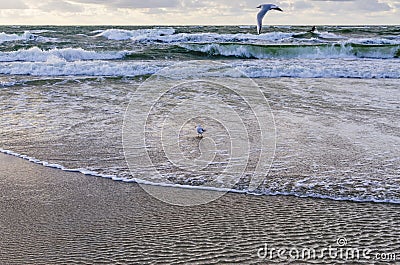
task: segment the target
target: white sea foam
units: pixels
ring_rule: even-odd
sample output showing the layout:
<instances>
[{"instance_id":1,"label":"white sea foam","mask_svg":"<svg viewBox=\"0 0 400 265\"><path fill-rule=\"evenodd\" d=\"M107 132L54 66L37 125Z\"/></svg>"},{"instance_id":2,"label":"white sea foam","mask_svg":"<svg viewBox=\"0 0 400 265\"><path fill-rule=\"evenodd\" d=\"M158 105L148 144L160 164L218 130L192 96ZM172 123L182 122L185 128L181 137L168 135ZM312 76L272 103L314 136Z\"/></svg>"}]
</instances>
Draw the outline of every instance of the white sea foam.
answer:
<instances>
[{"instance_id":1,"label":"white sea foam","mask_svg":"<svg viewBox=\"0 0 400 265\"><path fill-rule=\"evenodd\" d=\"M206 33L181 33L175 34L175 29L169 28L164 29L149 29L131 30L113 29L109 29L102 31L95 36L104 37L111 40L130 40L138 42L150 42L155 41L167 43L192 42L219 42L242 41L262 41L266 42L271 41L283 41L289 39L293 36L293 33L273 32L259 35L249 34L228 34Z\"/></svg>"},{"instance_id":2,"label":"white sea foam","mask_svg":"<svg viewBox=\"0 0 400 265\"><path fill-rule=\"evenodd\" d=\"M15 61L36 62L42 62L58 60L72 61L87 60L101 60L120 59L130 53L127 51L107 51L103 52L87 51L81 48L67 48L59 49L55 48L50 50L43 50L37 47L33 47L29 49L22 49L17 51L7 52L0 52L0 62L11 62Z\"/></svg>"},{"instance_id":3,"label":"white sea foam","mask_svg":"<svg viewBox=\"0 0 400 265\"><path fill-rule=\"evenodd\" d=\"M376 58L383 59L394 58L400 48L399 46L387 47L354 47L350 44L343 43L342 45L329 44L321 45L289 45L283 46L271 45L257 45L239 44L231 43L227 44L211 43L206 44L192 43L182 43L179 46L191 51L201 52L210 55L228 56L246 58L256 58L260 59L275 58L291 59L292 58L315 59L348 58Z\"/></svg>"},{"instance_id":4,"label":"white sea foam","mask_svg":"<svg viewBox=\"0 0 400 265\"><path fill-rule=\"evenodd\" d=\"M152 40L156 40L161 37L167 35L171 35L175 33L175 29L171 28L161 28L157 29L145 29L133 30L113 29L109 29L102 31L98 32L98 31L92 33L99 33L95 36L102 37L104 37L111 40L128 40L139 41L148 40L148 41Z\"/></svg>"},{"instance_id":5,"label":"white sea foam","mask_svg":"<svg viewBox=\"0 0 400 265\"><path fill-rule=\"evenodd\" d=\"M3 32L0 33L0 43L14 41L29 41L48 42L53 42L57 40L54 38L50 38L44 37L34 34L33 33L29 31L25 31L25 32L21 34L11 33L12 34Z\"/></svg>"},{"instance_id":6,"label":"white sea foam","mask_svg":"<svg viewBox=\"0 0 400 265\"><path fill-rule=\"evenodd\" d=\"M367 79L376 78L400 78L400 72L397 59L383 61L367 60L368 59L362 60L341 59L340 64L337 59L313 60L301 60L293 59L291 60L261 60L256 62L232 63L232 66L242 71L248 76L252 78L271 78L284 77L307 78L363 78Z\"/></svg>"},{"instance_id":7,"label":"white sea foam","mask_svg":"<svg viewBox=\"0 0 400 265\"><path fill-rule=\"evenodd\" d=\"M45 62L6 62L0 63L0 74L17 75L51 76L132 76L130 77L153 74L167 64L158 63L158 64L142 62L132 62L94 61L78 61L68 62L64 60L58 60L56 57Z\"/></svg>"},{"instance_id":8,"label":"white sea foam","mask_svg":"<svg viewBox=\"0 0 400 265\"><path fill-rule=\"evenodd\" d=\"M30 32L34 34L49 33L49 32L53 33L57 31L52 30L42 29L38 29L36 30L31 30Z\"/></svg>"},{"instance_id":9,"label":"white sea foam","mask_svg":"<svg viewBox=\"0 0 400 265\"><path fill-rule=\"evenodd\" d=\"M361 38L359 39L351 39L347 41L347 43L351 43L369 45L400 45L400 39L392 38L394 39L384 38Z\"/></svg>"},{"instance_id":10,"label":"white sea foam","mask_svg":"<svg viewBox=\"0 0 400 265\"><path fill-rule=\"evenodd\" d=\"M19 35L14 33L10 34L9 34L2 32L0 34L0 43L6 42L9 41L31 40L35 39L35 35L27 31L22 34Z\"/></svg>"},{"instance_id":11,"label":"white sea foam","mask_svg":"<svg viewBox=\"0 0 400 265\"><path fill-rule=\"evenodd\" d=\"M341 59L340 63L335 59L314 60L294 59L288 59L284 60L276 59L261 60L239 61L226 61L226 66L210 71L206 67L203 72L203 76L232 77L241 77L235 75L239 72L231 70L236 68L243 72L248 76L252 78L268 78L285 77L310 78L400 78L400 70L398 66L398 59L388 59L383 61L370 59ZM100 60L90 61L76 61L70 62L55 59L44 62L0 62L0 74L17 75L52 76L128 76L130 77L153 74L165 67L172 65L174 62L160 61L104 61ZM185 77L188 73L178 73L175 75Z\"/></svg>"},{"instance_id":12,"label":"white sea foam","mask_svg":"<svg viewBox=\"0 0 400 265\"><path fill-rule=\"evenodd\" d=\"M9 87L14 86L18 83L16 82L8 82L0 81L0 87Z\"/></svg>"},{"instance_id":13,"label":"white sea foam","mask_svg":"<svg viewBox=\"0 0 400 265\"><path fill-rule=\"evenodd\" d=\"M0 148L0 153L2 153L10 155L21 158L30 162L37 164L42 165L46 167L54 168L69 172L78 172L87 175L89 175L101 177L105 176L109 177L113 177L115 176L102 175L97 172L85 169L80 168L74 169L67 168L59 164L51 163L50 163L46 161L42 161L33 157L26 155L20 154L16 152L9 150L5 150Z\"/></svg>"},{"instance_id":14,"label":"white sea foam","mask_svg":"<svg viewBox=\"0 0 400 265\"><path fill-rule=\"evenodd\" d=\"M175 33L175 29L171 28L155 28L153 29L125 30L121 29L113 29L101 30L92 32L97 34L96 36L106 38L112 40L130 40L136 42L151 42L174 43L207 43L216 44L230 42L238 42L257 43L261 44L270 43L276 44L283 43L313 44L318 43L332 43L332 41L339 41L343 45L354 44L377 45L400 45L400 39L396 36L380 38L372 38L348 39L343 36L328 32L317 32L316 34L319 38L303 39L294 39L293 37L309 34L306 32L270 32L258 35L247 33L229 34L207 33ZM247 28L247 26L239 26L242 28Z\"/></svg>"},{"instance_id":15,"label":"white sea foam","mask_svg":"<svg viewBox=\"0 0 400 265\"><path fill-rule=\"evenodd\" d=\"M337 35L333 33L325 32L316 32L316 33L320 38L327 39L331 39L335 40L342 39L346 39L346 38L340 35Z\"/></svg>"},{"instance_id":16,"label":"white sea foam","mask_svg":"<svg viewBox=\"0 0 400 265\"><path fill-rule=\"evenodd\" d=\"M21 158L30 162L52 168L58 169L63 171L81 173L85 175L110 179L127 183L136 183L146 185L165 187L170 187L199 190L205 190L219 192L227 192L247 194L258 196L262 195L273 196L281 195L282 196L294 196L304 198L313 198L328 199L338 201L368 202L400 204L400 199L382 199L371 196L364 197L348 196L341 196L327 195L316 193L283 192L277 191L271 191L267 189L256 191L258 192L251 191L244 189L243 190L226 188L222 188L203 186L196 186L167 183L158 183L136 178L131 178L119 177L115 175L103 174L99 173L99 172L82 168L71 169L58 164L51 163L37 159L33 157L17 153L10 150L5 150L0 148L0 153L6 154Z\"/></svg>"}]
</instances>

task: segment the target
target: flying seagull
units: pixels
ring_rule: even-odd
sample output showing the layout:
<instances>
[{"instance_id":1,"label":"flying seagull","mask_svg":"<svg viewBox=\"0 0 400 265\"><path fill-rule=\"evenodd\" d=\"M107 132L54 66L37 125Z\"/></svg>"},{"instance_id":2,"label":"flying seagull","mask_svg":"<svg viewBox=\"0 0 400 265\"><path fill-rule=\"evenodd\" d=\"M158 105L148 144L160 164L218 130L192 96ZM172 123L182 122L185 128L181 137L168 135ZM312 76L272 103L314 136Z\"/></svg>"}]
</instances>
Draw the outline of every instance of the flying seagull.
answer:
<instances>
[{"instance_id":1,"label":"flying seagull","mask_svg":"<svg viewBox=\"0 0 400 265\"><path fill-rule=\"evenodd\" d=\"M263 4L256 7L261 9L257 15L257 31L259 35L261 32L262 25L262 21L265 15L269 10L274 9L272 10L277 10L283 12L283 10L276 5L274 4Z\"/></svg>"},{"instance_id":2,"label":"flying seagull","mask_svg":"<svg viewBox=\"0 0 400 265\"><path fill-rule=\"evenodd\" d=\"M201 125L197 125L196 129L199 137L200 135L202 138L202 135L206 130L201 127Z\"/></svg>"}]
</instances>

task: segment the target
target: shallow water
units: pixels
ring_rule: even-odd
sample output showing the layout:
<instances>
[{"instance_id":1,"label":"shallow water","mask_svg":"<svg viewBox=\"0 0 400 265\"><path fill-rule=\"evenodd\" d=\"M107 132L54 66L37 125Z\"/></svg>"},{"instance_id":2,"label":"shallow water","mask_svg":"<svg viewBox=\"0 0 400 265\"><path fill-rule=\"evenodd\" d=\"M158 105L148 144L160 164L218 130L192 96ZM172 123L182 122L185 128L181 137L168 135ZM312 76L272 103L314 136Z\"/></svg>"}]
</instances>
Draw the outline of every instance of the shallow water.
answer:
<instances>
[{"instance_id":1,"label":"shallow water","mask_svg":"<svg viewBox=\"0 0 400 265\"><path fill-rule=\"evenodd\" d=\"M20 77L22 84L3 87L0 91L2 115L1 148L72 169L85 169L127 180L133 179L137 181L223 188L244 192L250 191L256 194L289 194L298 196L331 198L337 200L374 201L399 203L400 161L398 155L400 148L399 124L398 120L399 106L398 80L326 79L255 79L271 108L274 119L269 132L276 130L276 146L262 162L267 164L264 171L259 174L263 183L254 190L249 188L251 180L245 173L252 173L251 164L258 163L260 137L257 122L252 122L254 112L248 112L242 102L232 97L231 93L206 86L190 87L189 91L179 88L158 100L151 113L144 109L142 114L148 114L146 128L146 143L135 142L136 149L125 149L135 160L137 166L128 169L122 144L122 131L125 112L131 97L139 97L144 104L152 98L152 93L135 93L142 81L138 79L104 78L74 79L46 79L31 77ZM245 162L232 154L231 143L240 135L239 131L226 131L235 115L246 121L248 130L244 136L250 143L250 154L243 150L239 153L249 158ZM177 128L179 153L202 168L191 170L181 165L172 165L173 158L166 148L170 138L161 138L160 132L167 133L167 128ZM193 128L198 122L206 125L210 132L203 140L197 137ZM239 166L247 165L244 175L227 173L226 166L235 164ZM192 104L182 103L189 98L196 102L202 100L211 106L207 109L194 110ZM225 84L247 79L224 79L218 79ZM132 106L137 113L141 113L140 104ZM218 116L214 113L229 113L228 107L233 114ZM199 160L199 147L205 157ZM150 166L145 163L149 157L152 162ZM275 142L270 142L271 149Z\"/></svg>"}]
</instances>

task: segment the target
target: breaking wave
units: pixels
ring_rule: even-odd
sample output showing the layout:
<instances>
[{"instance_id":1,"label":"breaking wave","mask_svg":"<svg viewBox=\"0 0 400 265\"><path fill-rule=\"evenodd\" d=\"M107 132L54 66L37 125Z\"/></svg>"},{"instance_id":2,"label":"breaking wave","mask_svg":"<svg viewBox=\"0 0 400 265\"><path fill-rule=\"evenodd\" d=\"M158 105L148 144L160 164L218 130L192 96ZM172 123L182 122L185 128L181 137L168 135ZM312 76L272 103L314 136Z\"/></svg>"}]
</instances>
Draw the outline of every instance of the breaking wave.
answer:
<instances>
[{"instance_id":1,"label":"breaking wave","mask_svg":"<svg viewBox=\"0 0 400 265\"><path fill-rule=\"evenodd\" d=\"M34 34L29 31L25 31L25 32L21 34L11 33L12 34L3 32L0 33L0 43L16 41L37 41L42 42L55 41L55 39L54 38L50 38L44 37Z\"/></svg>"},{"instance_id":2,"label":"breaking wave","mask_svg":"<svg viewBox=\"0 0 400 265\"><path fill-rule=\"evenodd\" d=\"M104 37L110 40L121 40L144 41L153 41L163 37L164 36L169 36L175 33L175 30L171 28L167 28L163 29L145 29L133 30L113 29L109 29L102 31L97 31L93 33L99 33L95 36L100 37Z\"/></svg>"},{"instance_id":3,"label":"breaking wave","mask_svg":"<svg viewBox=\"0 0 400 265\"><path fill-rule=\"evenodd\" d=\"M248 33L232 34L204 33L176 33L175 29L171 28L167 28L163 29L146 29L132 30L112 29L108 29L100 32L95 36L104 37L110 40L129 40L139 42L155 42L169 43L192 42L220 42L261 41L265 42L289 40L294 34L292 33L274 32L258 35L250 34Z\"/></svg>"},{"instance_id":4,"label":"breaking wave","mask_svg":"<svg viewBox=\"0 0 400 265\"><path fill-rule=\"evenodd\" d=\"M210 56L219 56L245 58L267 59L276 58L289 59L293 58L316 59L347 58L376 58L383 59L398 58L400 55L400 45L379 45L381 46L355 44L351 43L339 44L302 45L260 45L248 44L226 43L208 43L204 44L192 43L187 43L185 44L180 44L179 46L193 52L200 52Z\"/></svg>"},{"instance_id":5,"label":"breaking wave","mask_svg":"<svg viewBox=\"0 0 400 265\"><path fill-rule=\"evenodd\" d=\"M20 35L13 33L14 34L9 34L2 32L0 34L0 43L1 43L9 41L32 40L33 40L35 39L35 35L27 31Z\"/></svg>"},{"instance_id":6,"label":"breaking wave","mask_svg":"<svg viewBox=\"0 0 400 265\"><path fill-rule=\"evenodd\" d=\"M315 59L304 60L300 59L289 59L285 60L277 59L259 59L242 61L236 60L224 61L227 66L208 72L208 69L203 69L205 78L207 75L225 77L244 77L234 75L235 71L231 71L234 67L242 72L247 76L253 78L274 78L283 77L306 78L363 78L367 79L376 78L400 78L400 73L398 65L398 59L379 61L372 59L341 59L340 63L335 59L327 59L323 60ZM63 60L49 60L44 62L0 62L0 74L13 75L54 76L106 76L117 77L121 76L132 77L150 75L155 73L165 67L172 65L174 62L166 61L129 61L125 60L113 61L98 60L90 61L74 61L70 62ZM181 74L185 77L185 72Z\"/></svg>"},{"instance_id":7,"label":"breaking wave","mask_svg":"<svg viewBox=\"0 0 400 265\"><path fill-rule=\"evenodd\" d=\"M45 62L16 62L0 63L0 74L15 75L49 76L128 76L130 77L146 75L150 75L161 69L162 66L155 65L154 63L136 62L89 61L77 61L69 62L61 60L50 60Z\"/></svg>"},{"instance_id":8,"label":"breaking wave","mask_svg":"<svg viewBox=\"0 0 400 265\"><path fill-rule=\"evenodd\" d=\"M101 60L120 59L129 53L126 51L109 51L105 52L87 51L81 48L67 48L59 49L55 48L50 50L43 50L37 47L33 47L29 49L23 49L15 51L9 52L0 52L0 62L11 62L15 61L36 62L42 62L58 60L72 61L87 60Z\"/></svg>"}]
</instances>

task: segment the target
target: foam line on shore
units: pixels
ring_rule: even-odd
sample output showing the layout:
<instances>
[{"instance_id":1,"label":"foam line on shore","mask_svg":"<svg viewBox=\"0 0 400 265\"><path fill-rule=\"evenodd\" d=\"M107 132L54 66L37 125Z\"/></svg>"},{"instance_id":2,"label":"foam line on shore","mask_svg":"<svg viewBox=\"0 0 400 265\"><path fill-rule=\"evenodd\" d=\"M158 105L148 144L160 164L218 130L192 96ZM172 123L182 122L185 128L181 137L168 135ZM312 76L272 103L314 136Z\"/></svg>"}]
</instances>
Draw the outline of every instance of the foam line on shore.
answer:
<instances>
[{"instance_id":1,"label":"foam line on shore","mask_svg":"<svg viewBox=\"0 0 400 265\"><path fill-rule=\"evenodd\" d=\"M31 156L25 155L9 150L1 149L0 147L0 153L1 153L21 158L30 162L51 168L57 169L68 172L75 172L90 176L105 178L126 183L133 183L163 187L188 189L203 190L218 192L227 192L245 194L256 196L292 196L302 198L309 198L324 199L336 201L346 201L364 203L381 203L400 204L400 200L377 199L373 198L368 199L364 199L352 197L337 197L319 194L301 194L293 192L271 192L257 193L252 191L223 188L184 185L169 183L155 183L153 182L135 178L124 178L113 175L101 174L95 171L82 168L70 169L58 164L50 163L46 161L42 161Z\"/></svg>"}]
</instances>

